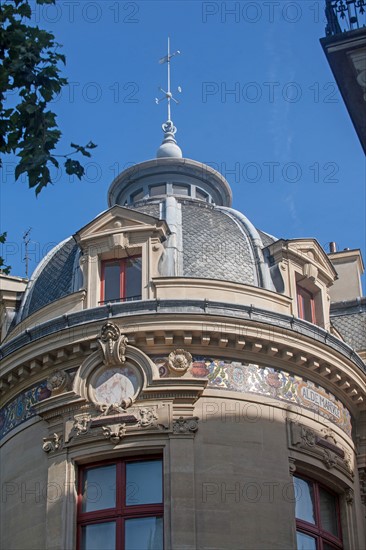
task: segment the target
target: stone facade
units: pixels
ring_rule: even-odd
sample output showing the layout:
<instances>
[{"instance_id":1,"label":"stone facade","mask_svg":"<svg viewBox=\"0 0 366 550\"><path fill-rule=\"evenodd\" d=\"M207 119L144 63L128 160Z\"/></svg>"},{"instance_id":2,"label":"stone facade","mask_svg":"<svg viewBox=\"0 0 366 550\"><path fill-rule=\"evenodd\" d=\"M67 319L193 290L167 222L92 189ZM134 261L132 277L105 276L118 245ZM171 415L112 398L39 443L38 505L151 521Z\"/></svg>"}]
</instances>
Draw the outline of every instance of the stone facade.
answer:
<instances>
[{"instance_id":1,"label":"stone facade","mask_svg":"<svg viewBox=\"0 0 366 550\"><path fill-rule=\"evenodd\" d=\"M1 462L3 486L2 547L10 550L77 549L77 486L82 466L118 458L159 456L163 462L164 510L164 549L296 549L296 526L293 475L309 476L339 496L343 549L359 550L365 547L366 369L357 349L351 348L339 321L332 322L330 290L337 276L335 267L315 239L278 240L256 230L242 214L231 209L229 184L211 169L188 159L162 158L142 164L134 175L123 173L113 182L109 196L110 208L77 233L72 248L68 240L46 258L23 293L21 304L10 297L12 290L8 277L2 276L2 310L13 309L14 321L3 329L1 380ZM141 296L134 300L103 301L103 262L136 256L141 256ZM141 201L122 206L141 186L148 195L149 170L152 184L160 180L171 186L162 197L146 196ZM297 293L298 284L312 296L315 319L302 318ZM190 188L190 198L168 193L177 182ZM221 247L221 265L209 260ZM57 286L49 278L57 273ZM227 244L224 251L220 230Z\"/></svg>"}]
</instances>

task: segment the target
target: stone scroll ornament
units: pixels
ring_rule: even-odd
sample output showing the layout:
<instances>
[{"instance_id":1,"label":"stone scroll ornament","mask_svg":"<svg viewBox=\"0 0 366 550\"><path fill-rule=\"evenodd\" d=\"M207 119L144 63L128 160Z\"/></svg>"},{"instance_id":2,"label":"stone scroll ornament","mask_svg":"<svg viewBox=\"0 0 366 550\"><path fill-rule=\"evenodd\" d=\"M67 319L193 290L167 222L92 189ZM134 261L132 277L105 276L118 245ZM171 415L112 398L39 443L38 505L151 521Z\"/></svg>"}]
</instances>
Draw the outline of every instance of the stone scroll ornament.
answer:
<instances>
[{"instance_id":1,"label":"stone scroll ornament","mask_svg":"<svg viewBox=\"0 0 366 550\"><path fill-rule=\"evenodd\" d=\"M107 366L113 366L125 363L126 359L125 355L128 339L125 335L122 335L119 328L115 323L108 322L103 325L101 332L101 336L98 341L104 356L104 364Z\"/></svg>"}]
</instances>

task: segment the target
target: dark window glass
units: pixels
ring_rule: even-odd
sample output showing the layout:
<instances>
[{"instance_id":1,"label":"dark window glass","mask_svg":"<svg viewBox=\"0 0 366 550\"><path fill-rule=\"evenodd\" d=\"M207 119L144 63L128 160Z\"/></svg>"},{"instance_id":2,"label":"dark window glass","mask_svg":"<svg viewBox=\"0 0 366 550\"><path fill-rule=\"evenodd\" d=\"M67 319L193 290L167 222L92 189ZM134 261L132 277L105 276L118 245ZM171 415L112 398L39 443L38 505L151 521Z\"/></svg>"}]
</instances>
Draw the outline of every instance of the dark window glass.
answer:
<instances>
[{"instance_id":1,"label":"dark window glass","mask_svg":"<svg viewBox=\"0 0 366 550\"><path fill-rule=\"evenodd\" d=\"M126 505L137 505L155 503L162 503L162 464L160 460L154 461L147 461L127 463L126 468Z\"/></svg>"},{"instance_id":2,"label":"dark window glass","mask_svg":"<svg viewBox=\"0 0 366 550\"><path fill-rule=\"evenodd\" d=\"M165 184L161 184L159 185L155 185L150 187L150 196L154 196L167 194L166 193L166 186Z\"/></svg>"},{"instance_id":3,"label":"dark window glass","mask_svg":"<svg viewBox=\"0 0 366 550\"><path fill-rule=\"evenodd\" d=\"M297 530L296 536L297 534L297 550L317 550L316 542L315 538L298 531Z\"/></svg>"},{"instance_id":4,"label":"dark window glass","mask_svg":"<svg viewBox=\"0 0 366 550\"><path fill-rule=\"evenodd\" d=\"M296 518L312 523L315 523L314 503L313 490L313 484L305 480L294 476L295 491L296 507Z\"/></svg>"},{"instance_id":5,"label":"dark window glass","mask_svg":"<svg viewBox=\"0 0 366 550\"><path fill-rule=\"evenodd\" d=\"M128 519L125 523L125 550L163 550L163 520L159 517L149 517L145 518Z\"/></svg>"},{"instance_id":6,"label":"dark window glass","mask_svg":"<svg viewBox=\"0 0 366 550\"><path fill-rule=\"evenodd\" d=\"M208 203L209 197L205 192L204 192L196 188L196 198L202 200L207 201Z\"/></svg>"},{"instance_id":7,"label":"dark window glass","mask_svg":"<svg viewBox=\"0 0 366 550\"><path fill-rule=\"evenodd\" d=\"M104 279L105 283L104 290L104 301L109 301L118 300L121 295L121 291L120 262L110 262L105 264L104 271Z\"/></svg>"},{"instance_id":8,"label":"dark window glass","mask_svg":"<svg viewBox=\"0 0 366 550\"><path fill-rule=\"evenodd\" d=\"M139 189L141 190L138 190L132 194L131 195L131 202L135 202L140 200L143 199L144 195L143 189Z\"/></svg>"},{"instance_id":9,"label":"dark window glass","mask_svg":"<svg viewBox=\"0 0 366 550\"><path fill-rule=\"evenodd\" d=\"M125 287L124 298L139 298L141 295L141 289L142 281L141 272L142 266L141 257L134 257L125 259Z\"/></svg>"},{"instance_id":10,"label":"dark window glass","mask_svg":"<svg viewBox=\"0 0 366 550\"><path fill-rule=\"evenodd\" d=\"M116 481L116 466L112 464L107 466L87 469L84 472L82 498L82 512L88 512L110 508L114 508L116 503L115 499Z\"/></svg>"},{"instance_id":11,"label":"dark window glass","mask_svg":"<svg viewBox=\"0 0 366 550\"><path fill-rule=\"evenodd\" d=\"M87 525L82 528L82 539L81 550L115 550L116 546L116 526L115 522L105 522L103 523L99 523Z\"/></svg>"},{"instance_id":12,"label":"dark window glass","mask_svg":"<svg viewBox=\"0 0 366 550\"><path fill-rule=\"evenodd\" d=\"M319 490L320 500L320 516L321 524L322 528L328 532L332 533L336 537L338 534L337 505L337 500L335 496L324 489L321 486Z\"/></svg>"},{"instance_id":13,"label":"dark window glass","mask_svg":"<svg viewBox=\"0 0 366 550\"><path fill-rule=\"evenodd\" d=\"M176 184L173 184L173 193L179 195L189 196L190 194L190 189L188 186Z\"/></svg>"}]
</instances>

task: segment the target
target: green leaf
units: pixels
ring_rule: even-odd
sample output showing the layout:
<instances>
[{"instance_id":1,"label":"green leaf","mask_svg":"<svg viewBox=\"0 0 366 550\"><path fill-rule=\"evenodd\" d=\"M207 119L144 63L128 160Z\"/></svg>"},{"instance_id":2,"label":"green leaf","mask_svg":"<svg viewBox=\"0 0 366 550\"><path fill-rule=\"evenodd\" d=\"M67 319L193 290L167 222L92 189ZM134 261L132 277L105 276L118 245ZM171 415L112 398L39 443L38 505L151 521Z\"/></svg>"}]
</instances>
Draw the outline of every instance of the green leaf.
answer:
<instances>
[{"instance_id":1,"label":"green leaf","mask_svg":"<svg viewBox=\"0 0 366 550\"><path fill-rule=\"evenodd\" d=\"M74 160L70 159L67 159L65 163L65 167L67 175L75 175L80 179L81 179L85 172L84 168L80 163L79 161Z\"/></svg>"},{"instance_id":2,"label":"green leaf","mask_svg":"<svg viewBox=\"0 0 366 550\"><path fill-rule=\"evenodd\" d=\"M19 13L22 17L31 18L32 13L31 8L29 4L26 3L19 6L18 11Z\"/></svg>"}]
</instances>

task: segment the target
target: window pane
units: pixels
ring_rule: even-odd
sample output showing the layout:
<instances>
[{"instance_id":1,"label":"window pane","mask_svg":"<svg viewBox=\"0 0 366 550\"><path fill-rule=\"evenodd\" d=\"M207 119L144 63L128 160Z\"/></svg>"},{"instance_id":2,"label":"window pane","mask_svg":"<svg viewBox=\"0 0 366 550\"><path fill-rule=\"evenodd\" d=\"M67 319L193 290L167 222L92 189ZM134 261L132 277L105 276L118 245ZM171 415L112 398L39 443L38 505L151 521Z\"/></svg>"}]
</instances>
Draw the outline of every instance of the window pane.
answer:
<instances>
[{"instance_id":1,"label":"window pane","mask_svg":"<svg viewBox=\"0 0 366 550\"><path fill-rule=\"evenodd\" d=\"M138 201L144 198L144 193L142 189L141 189L135 192L131 195L131 201L133 202Z\"/></svg>"},{"instance_id":2,"label":"window pane","mask_svg":"<svg viewBox=\"0 0 366 550\"><path fill-rule=\"evenodd\" d=\"M329 543L323 541L323 550L337 550L337 547L334 546L329 544Z\"/></svg>"},{"instance_id":3,"label":"window pane","mask_svg":"<svg viewBox=\"0 0 366 550\"><path fill-rule=\"evenodd\" d=\"M116 471L116 467L114 464L106 466L88 469L84 471L82 497L82 512L88 512L115 507Z\"/></svg>"},{"instance_id":4,"label":"window pane","mask_svg":"<svg viewBox=\"0 0 366 550\"><path fill-rule=\"evenodd\" d=\"M202 200L208 201L208 195L204 192L196 188L196 198Z\"/></svg>"},{"instance_id":5,"label":"window pane","mask_svg":"<svg viewBox=\"0 0 366 550\"><path fill-rule=\"evenodd\" d=\"M149 461L126 463L126 505L136 505L158 503L162 503L162 461L159 460Z\"/></svg>"},{"instance_id":6,"label":"window pane","mask_svg":"<svg viewBox=\"0 0 366 550\"><path fill-rule=\"evenodd\" d=\"M166 185L164 184L160 184L162 185L158 185L152 186L150 188L150 196L153 196L166 194Z\"/></svg>"},{"instance_id":7,"label":"window pane","mask_svg":"<svg viewBox=\"0 0 366 550\"><path fill-rule=\"evenodd\" d=\"M309 321L313 321L313 320L312 300L310 296L304 296L303 299L304 315L304 319Z\"/></svg>"},{"instance_id":8,"label":"window pane","mask_svg":"<svg viewBox=\"0 0 366 550\"><path fill-rule=\"evenodd\" d=\"M188 186L176 184L173 184L173 193L176 194L180 195L189 196L190 192L188 191L190 191Z\"/></svg>"},{"instance_id":9,"label":"window pane","mask_svg":"<svg viewBox=\"0 0 366 550\"><path fill-rule=\"evenodd\" d=\"M320 502L320 513L321 525L323 529L329 532L335 536L339 535L338 531L337 510L336 501L336 497L321 487L319 488Z\"/></svg>"},{"instance_id":10,"label":"window pane","mask_svg":"<svg viewBox=\"0 0 366 550\"><path fill-rule=\"evenodd\" d=\"M125 286L125 294L124 298L139 298L141 295L141 287L142 283L141 274L141 270L142 266L141 257L133 257L125 260L125 275L126 279Z\"/></svg>"},{"instance_id":11,"label":"window pane","mask_svg":"<svg viewBox=\"0 0 366 550\"><path fill-rule=\"evenodd\" d=\"M104 269L104 295L103 300L108 301L119 300L120 296L120 262L114 262L105 264Z\"/></svg>"},{"instance_id":12,"label":"window pane","mask_svg":"<svg viewBox=\"0 0 366 550\"><path fill-rule=\"evenodd\" d=\"M163 522L162 518L154 517L148 517L146 518L141 518L126 520L125 525L125 550L163 550Z\"/></svg>"},{"instance_id":13,"label":"window pane","mask_svg":"<svg viewBox=\"0 0 366 550\"><path fill-rule=\"evenodd\" d=\"M82 544L81 546L82 550L115 550L116 544L116 537L115 533L116 529L114 522L108 522L104 523L100 523L96 524L88 525L82 528Z\"/></svg>"},{"instance_id":14,"label":"window pane","mask_svg":"<svg viewBox=\"0 0 366 550\"><path fill-rule=\"evenodd\" d=\"M316 542L315 538L312 537L301 532L297 532L297 550L316 550Z\"/></svg>"},{"instance_id":15,"label":"window pane","mask_svg":"<svg viewBox=\"0 0 366 550\"><path fill-rule=\"evenodd\" d=\"M296 518L315 524L314 504L313 487L312 483L304 480L300 478L294 476L294 484L296 504Z\"/></svg>"}]
</instances>

